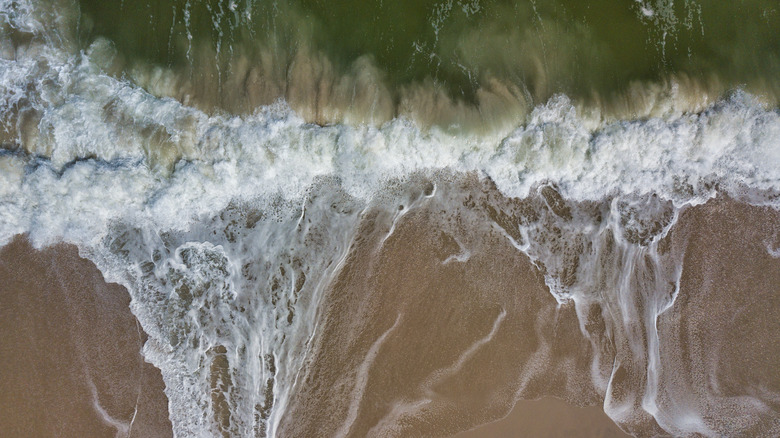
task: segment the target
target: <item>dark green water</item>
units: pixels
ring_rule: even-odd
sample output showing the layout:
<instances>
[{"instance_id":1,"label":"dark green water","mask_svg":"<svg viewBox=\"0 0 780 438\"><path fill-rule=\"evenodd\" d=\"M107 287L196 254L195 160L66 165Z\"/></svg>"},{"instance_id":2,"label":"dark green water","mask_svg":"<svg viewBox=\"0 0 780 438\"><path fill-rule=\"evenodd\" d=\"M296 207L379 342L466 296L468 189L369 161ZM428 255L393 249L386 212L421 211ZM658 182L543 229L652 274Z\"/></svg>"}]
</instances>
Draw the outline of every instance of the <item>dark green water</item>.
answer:
<instances>
[{"instance_id":1,"label":"dark green water","mask_svg":"<svg viewBox=\"0 0 780 438\"><path fill-rule=\"evenodd\" d=\"M212 104L229 110L247 111L289 88L289 65L299 54L326 59L333 79L355 69L356 61L367 60L381 73L372 80L383 82L397 104L399 90L425 83L457 101L478 105L478 90L493 79L516 87L529 104L539 104L558 92L584 102L620 101L633 84L655 84L682 77L712 93L722 93L739 86L774 103L780 89L780 7L776 1L758 0L717 1L713 0L657 1L605 0L508 1L374 0L346 1L298 0L268 2L249 0L211 0L125 1L81 0L80 41L85 48L99 35L111 40L121 56L121 70L128 71L134 66L162 66L205 87L241 87L251 65L263 63L267 66L260 75L267 83L280 82L260 99L234 107L223 98Z\"/></svg>"}]
</instances>

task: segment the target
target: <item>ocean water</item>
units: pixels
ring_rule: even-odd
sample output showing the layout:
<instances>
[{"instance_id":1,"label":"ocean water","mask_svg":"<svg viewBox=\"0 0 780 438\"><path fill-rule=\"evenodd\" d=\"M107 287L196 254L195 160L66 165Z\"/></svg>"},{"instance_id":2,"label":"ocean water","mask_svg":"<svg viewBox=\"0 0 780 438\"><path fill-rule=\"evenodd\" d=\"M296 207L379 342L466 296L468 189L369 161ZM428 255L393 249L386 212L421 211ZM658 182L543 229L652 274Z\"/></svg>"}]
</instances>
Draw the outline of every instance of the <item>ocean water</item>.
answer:
<instances>
[{"instance_id":1,"label":"ocean water","mask_svg":"<svg viewBox=\"0 0 780 438\"><path fill-rule=\"evenodd\" d=\"M578 404L599 404L622 429L635 435L780 435L780 379L777 374L780 273L780 9L773 1L414 1L139 1L0 0L0 245L24 233L36 247L68 242L131 295L131 309L148 335L143 357L162 371L174 436L449 436L505 415L517 400L553 395Z\"/></svg>"}]
</instances>

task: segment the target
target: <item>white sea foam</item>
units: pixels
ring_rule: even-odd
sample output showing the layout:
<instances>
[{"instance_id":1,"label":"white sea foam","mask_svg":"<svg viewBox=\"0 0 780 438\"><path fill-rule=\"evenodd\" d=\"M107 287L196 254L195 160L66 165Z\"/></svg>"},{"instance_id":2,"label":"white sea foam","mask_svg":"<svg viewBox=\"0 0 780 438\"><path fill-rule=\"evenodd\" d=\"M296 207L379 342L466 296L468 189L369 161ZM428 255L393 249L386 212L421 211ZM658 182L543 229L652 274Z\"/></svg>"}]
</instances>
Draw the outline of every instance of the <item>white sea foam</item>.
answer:
<instances>
[{"instance_id":1,"label":"white sea foam","mask_svg":"<svg viewBox=\"0 0 780 438\"><path fill-rule=\"evenodd\" d=\"M163 228L183 228L202 215L222 210L230 201L278 195L298 200L319 176L338 176L344 189L352 196L369 200L388 180L422 170L446 168L454 171L477 172L493 179L505 195L524 198L538 184L552 180L566 199L600 199L612 193L659 194L679 204L704 201L722 190L739 196L743 187L772 192L780 189L780 115L764 108L741 92L699 114L683 114L664 119L616 122L590 130L564 95L536 108L527 120L505 138L486 136L452 136L434 127L424 131L408 120L395 120L378 128L341 125L323 127L307 124L282 103L264 108L251 116L208 115L169 99L158 99L133 86L100 73L86 56L59 65L58 75L67 80L56 96L30 96L42 115L33 139L16 138L28 153L7 153L4 158L3 217L7 218L0 240L5 241L21 229L30 230L38 245L62 238L84 243L104 234L109 221L130 215ZM170 165L171 175L159 169ZM28 69L13 74L29 75Z\"/></svg>"}]
</instances>

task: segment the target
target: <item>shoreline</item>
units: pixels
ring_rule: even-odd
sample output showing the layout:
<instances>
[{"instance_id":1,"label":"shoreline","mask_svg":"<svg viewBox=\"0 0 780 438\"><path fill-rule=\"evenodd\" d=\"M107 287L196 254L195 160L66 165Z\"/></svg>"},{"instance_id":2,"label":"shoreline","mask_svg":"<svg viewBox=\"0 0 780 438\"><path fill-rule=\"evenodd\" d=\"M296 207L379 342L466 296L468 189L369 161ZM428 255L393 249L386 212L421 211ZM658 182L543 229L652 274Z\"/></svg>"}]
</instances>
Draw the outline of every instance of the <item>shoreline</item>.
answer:
<instances>
[{"instance_id":1,"label":"shoreline","mask_svg":"<svg viewBox=\"0 0 780 438\"><path fill-rule=\"evenodd\" d=\"M312 436L315 430L371 435L382 423L400 421L415 432L454 437L513 436L523 431L533 436L579 433L583 436L626 436L599 406L630 405L634 393L650 383L638 378L613 379L611 402L604 403L604 394L589 374L595 359L630 361L620 336L609 341L591 310L585 325L602 345L597 353L581 334L573 304L557 305L536 267L501 234L509 218L494 210L490 221L466 221L471 210L463 210L455 228L442 228L435 206L419 207L392 226L394 231L388 236L384 218L366 219L342 270L331 281L322 303L325 316L296 391L284 413L278 436ZM0 275L7 285L0 294L2 333L0 364L5 391L0 400L3 411L15 413L0 422L0 429L46 436L56 429L109 437L118 431L133 431L134 436L169 436L172 432L160 371L142 360L140 350L144 336L129 309L129 293L119 285L104 283L102 274L71 245L60 244L38 251L19 236L0 250ZM657 325L662 363L641 362L625 367L624 373L643 373L646 365L656 377L660 411L655 418L618 417L618 422L636 436L650 436L675 424L673 403L716 413L725 406L743 413L741 423L706 423L722 432L743 430L769 434L772 419L759 419L739 397L763 397L751 389L757 381L768 390L780 384L769 372L773 348L772 322L780 313L780 300L770 295L772 285L780 283L780 263L773 252L780 244L780 212L721 197L682 210L678 221L658 245L661 256L680 261L679 295L671 307L659 315ZM732 342L742 326L768 341ZM416 410L415 398L432 405L425 415L402 418L406 409ZM702 386L703 376L719 380L717 392ZM431 311L441 314L436 325L428 323ZM531 199L515 204L527 212ZM576 206L558 205L556 215ZM738 366L748 359L750 368Z\"/></svg>"}]
</instances>

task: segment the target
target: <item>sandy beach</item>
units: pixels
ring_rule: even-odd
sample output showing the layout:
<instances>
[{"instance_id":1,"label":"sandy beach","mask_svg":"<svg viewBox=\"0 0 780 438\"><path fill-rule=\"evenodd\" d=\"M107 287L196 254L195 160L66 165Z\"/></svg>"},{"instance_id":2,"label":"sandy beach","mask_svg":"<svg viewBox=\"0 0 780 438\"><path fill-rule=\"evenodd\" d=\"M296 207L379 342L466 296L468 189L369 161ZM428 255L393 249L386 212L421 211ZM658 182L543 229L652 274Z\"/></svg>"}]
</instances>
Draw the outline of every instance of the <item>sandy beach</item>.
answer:
<instances>
[{"instance_id":1,"label":"sandy beach","mask_svg":"<svg viewBox=\"0 0 780 438\"><path fill-rule=\"evenodd\" d=\"M454 435L453 438L479 438L483 437L500 438L533 438L576 437L606 438L631 437L624 432L605 414L600 406L576 407L556 398L548 397L537 400L522 400L518 402L508 416L500 420Z\"/></svg>"},{"instance_id":2,"label":"sandy beach","mask_svg":"<svg viewBox=\"0 0 780 438\"><path fill-rule=\"evenodd\" d=\"M92 263L79 257L75 246L57 245L41 251L35 251L23 237L19 237L0 250L0 365L0 435L11 437L172 437L163 382L159 370L144 361L140 351L145 336L128 308L129 296L122 286L105 283L101 274Z\"/></svg>"},{"instance_id":3,"label":"sandy beach","mask_svg":"<svg viewBox=\"0 0 780 438\"><path fill-rule=\"evenodd\" d=\"M557 305L536 267L510 244L495 221L473 221L473 209L443 210L435 203L409 213L388 233L388 219L378 212L363 219L359 236L324 297L321 329L278 436L374 436L384 422L392 421L399 436L486 437L554 436L611 437L626 436L602 409L605 395L593 382L591 369L595 353L621 354L620 339L608 337L602 329L589 327L590 335L603 333L601 352L582 334L572 305ZM92 263L79 257L74 246L58 245L37 252L20 236L0 251L0 324L0 382L5 389L0 396L0 429L10 436L172 436L160 371L144 361L139 352L146 337L130 311L127 290L106 282ZM774 337L780 316L776 285L780 283L780 261L770 252L780 244L780 213L722 198L685 210L662 244L665 257L683 260L679 294L674 305L657 320L661 359L657 385L660 404L684 401L705 411L729 405L737 415L728 420L713 418L709 424L723 433L745 429L759 436L771 430L771 417L756 416L742 400L780 389L780 380L772 370L780 345ZM663 424L641 418L626 418L621 423L637 436L655 435ZM612 395L644 391L646 380L615 380ZM768 413L780 408L768 399Z\"/></svg>"}]
</instances>

